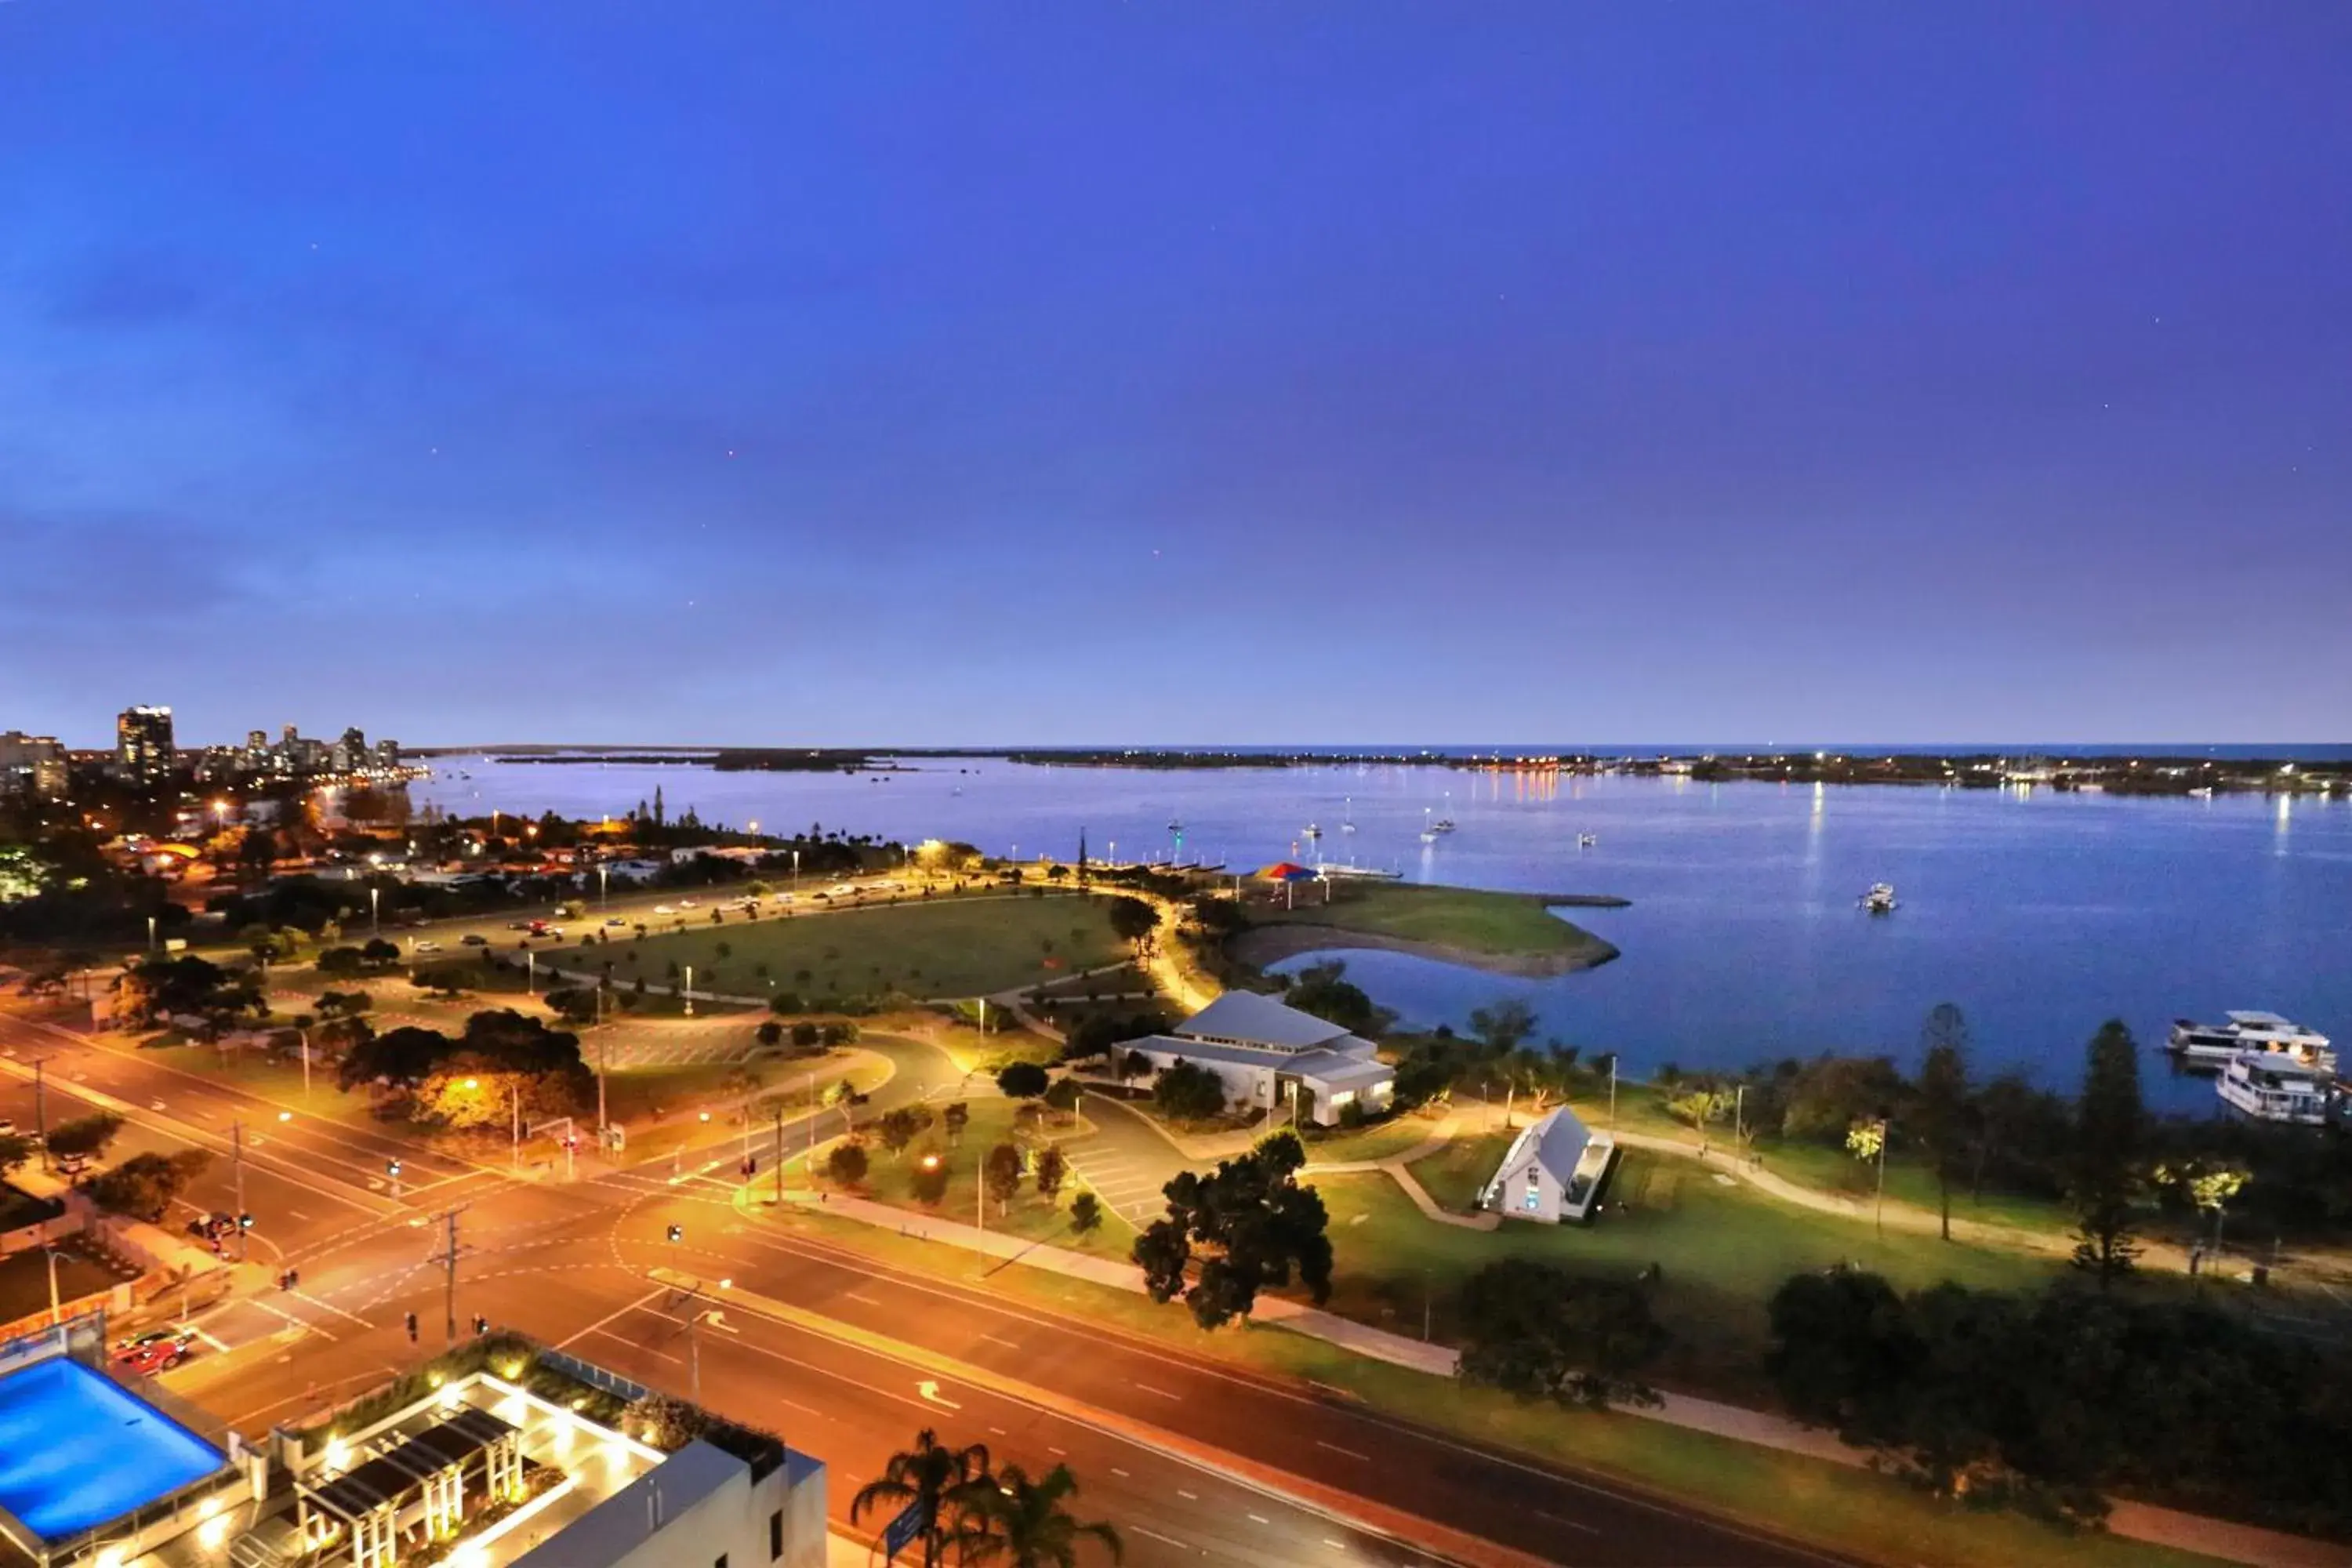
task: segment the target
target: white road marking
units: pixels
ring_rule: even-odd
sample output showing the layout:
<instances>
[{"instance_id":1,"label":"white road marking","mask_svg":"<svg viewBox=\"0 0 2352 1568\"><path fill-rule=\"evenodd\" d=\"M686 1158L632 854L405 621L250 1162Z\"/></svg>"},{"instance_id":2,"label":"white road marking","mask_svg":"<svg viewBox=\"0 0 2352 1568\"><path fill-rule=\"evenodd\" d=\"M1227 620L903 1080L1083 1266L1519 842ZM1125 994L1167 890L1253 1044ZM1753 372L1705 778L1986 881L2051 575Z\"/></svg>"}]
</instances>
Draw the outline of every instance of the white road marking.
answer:
<instances>
[{"instance_id":1,"label":"white road marking","mask_svg":"<svg viewBox=\"0 0 2352 1568\"><path fill-rule=\"evenodd\" d=\"M1168 1400L1181 1402L1182 1396L1149 1385L1137 1383L1132 1385L1142 1391Z\"/></svg>"},{"instance_id":2,"label":"white road marking","mask_svg":"<svg viewBox=\"0 0 2352 1568\"><path fill-rule=\"evenodd\" d=\"M1023 1348L1016 1342L992 1334L982 1334L978 1338L989 1342L1017 1350Z\"/></svg>"},{"instance_id":3,"label":"white road marking","mask_svg":"<svg viewBox=\"0 0 2352 1568\"><path fill-rule=\"evenodd\" d=\"M1140 1525L1131 1525L1128 1527L1134 1533L1144 1536L1183 1550L1191 1550L1189 1544L1177 1539L1159 1532Z\"/></svg>"},{"instance_id":4,"label":"white road marking","mask_svg":"<svg viewBox=\"0 0 2352 1568\"><path fill-rule=\"evenodd\" d=\"M1534 1510L1537 1516L1551 1522L1589 1533L1597 1534L1601 1532L1598 1527L1576 1521L1564 1518L1543 1510Z\"/></svg>"},{"instance_id":5,"label":"white road marking","mask_svg":"<svg viewBox=\"0 0 2352 1568\"><path fill-rule=\"evenodd\" d=\"M1180 1488L1176 1490L1180 1497L1189 1500L1200 1500L1197 1493Z\"/></svg>"},{"instance_id":6,"label":"white road marking","mask_svg":"<svg viewBox=\"0 0 2352 1568\"><path fill-rule=\"evenodd\" d=\"M1259 1515L1253 1512L1246 1515L1250 1520L1262 1525L1270 1525L1272 1521L1265 1516Z\"/></svg>"},{"instance_id":7,"label":"white road marking","mask_svg":"<svg viewBox=\"0 0 2352 1568\"><path fill-rule=\"evenodd\" d=\"M1338 1454L1361 1461L1370 1462L1370 1457L1362 1453L1318 1439L1317 1446Z\"/></svg>"}]
</instances>

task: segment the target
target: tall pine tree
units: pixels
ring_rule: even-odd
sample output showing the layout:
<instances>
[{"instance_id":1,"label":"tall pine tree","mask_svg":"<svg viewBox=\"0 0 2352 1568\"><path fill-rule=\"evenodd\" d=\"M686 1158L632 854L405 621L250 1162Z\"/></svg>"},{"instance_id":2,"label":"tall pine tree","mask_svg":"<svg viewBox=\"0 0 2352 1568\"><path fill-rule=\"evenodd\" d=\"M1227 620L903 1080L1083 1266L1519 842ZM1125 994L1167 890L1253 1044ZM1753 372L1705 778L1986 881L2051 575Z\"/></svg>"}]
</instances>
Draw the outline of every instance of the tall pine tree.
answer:
<instances>
[{"instance_id":1,"label":"tall pine tree","mask_svg":"<svg viewBox=\"0 0 2352 1568\"><path fill-rule=\"evenodd\" d=\"M1935 1167L1940 1198L1942 1239L1950 1240L1950 1198L1954 1173L1970 1133L1971 1111L1967 1060L1969 1036L1965 1020L1958 1007L1947 1002L1931 1010L1922 1032L1924 1058L1919 1081L1918 1130Z\"/></svg>"},{"instance_id":2,"label":"tall pine tree","mask_svg":"<svg viewBox=\"0 0 2352 1568\"><path fill-rule=\"evenodd\" d=\"M2072 1194L2078 1218L2078 1241L2074 1264L2095 1275L2103 1289L2132 1269L2139 1251L2132 1206L2138 1183L2146 1121L2140 1089L2137 1044L2121 1020L2111 1019L2103 1026L2088 1045L2084 1079L2077 1102Z\"/></svg>"}]
</instances>

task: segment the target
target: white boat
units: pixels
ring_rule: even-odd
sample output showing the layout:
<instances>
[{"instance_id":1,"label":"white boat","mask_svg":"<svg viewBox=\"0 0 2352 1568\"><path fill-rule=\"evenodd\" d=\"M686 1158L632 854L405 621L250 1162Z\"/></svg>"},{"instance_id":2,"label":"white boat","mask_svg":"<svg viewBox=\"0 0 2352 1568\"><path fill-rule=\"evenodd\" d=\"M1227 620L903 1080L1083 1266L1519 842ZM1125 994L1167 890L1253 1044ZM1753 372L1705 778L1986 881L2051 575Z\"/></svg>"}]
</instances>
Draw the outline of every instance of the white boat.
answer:
<instances>
[{"instance_id":1,"label":"white boat","mask_svg":"<svg viewBox=\"0 0 2352 1568\"><path fill-rule=\"evenodd\" d=\"M1434 828L1423 830L1420 836L1422 841L1425 844L1434 844L1439 839L1439 834Z\"/></svg>"},{"instance_id":2,"label":"white boat","mask_svg":"<svg viewBox=\"0 0 2352 1568\"><path fill-rule=\"evenodd\" d=\"M1184 830L1181 820L1172 818L1167 826L1167 830L1171 833L1181 833Z\"/></svg>"},{"instance_id":3,"label":"white boat","mask_svg":"<svg viewBox=\"0 0 2352 1568\"><path fill-rule=\"evenodd\" d=\"M1352 821L1352 797L1347 797L1343 808L1343 818L1339 830L1344 834L1356 832L1356 826Z\"/></svg>"},{"instance_id":4,"label":"white boat","mask_svg":"<svg viewBox=\"0 0 2352 1568\"><path fill-rule=\"evenodd\" d=\"M1578 837L1578 847L1582 848L1589 848L1597 846L1597 836L1591 833L1580 833Z\"/></svg>"},{"instance_id":5,"label":"white boat","mask_svg":"<svg viewBox=\"0 0 2352 1568\"><path fill-rule=\"evenodd\" d=\"M2249 1051L2306 1064L2324 1073L2333 1073L2337 1063L2328 1037L2276 1014L2259 1010L2233 1010L2225 1014L2226 1023L2202 1024L2188 1019L2175 1020L2166 1047L2185 1064L2224 1066Z\"/></svg>"},{"instance_id":6,"label":"white boat","mask_svg":"<svg viewBox=\"0 0 2352 1568\"><path fill-rule=\"evenodd\" d=\"M2225 1105L2249 1118L2272 1122L2302 1125L2323 1125L2327 1120L2332 1068L2325 1069L2284 1053L2248 1048L2231 1059L2216 1084L2216 1093Z\"/></svg>"},{"instance_id":7,"label":"white boat","mask_svg":"<svg viewBox=\"0 0 2352 1568\"><path fill-rule=\"evenodd\" d=\"M1859 907L1874 914L1891 912L1898 907L1895 888L1891 883L1880 882L1873 885L1858 900Z\"/></svg>"}]
</instances>

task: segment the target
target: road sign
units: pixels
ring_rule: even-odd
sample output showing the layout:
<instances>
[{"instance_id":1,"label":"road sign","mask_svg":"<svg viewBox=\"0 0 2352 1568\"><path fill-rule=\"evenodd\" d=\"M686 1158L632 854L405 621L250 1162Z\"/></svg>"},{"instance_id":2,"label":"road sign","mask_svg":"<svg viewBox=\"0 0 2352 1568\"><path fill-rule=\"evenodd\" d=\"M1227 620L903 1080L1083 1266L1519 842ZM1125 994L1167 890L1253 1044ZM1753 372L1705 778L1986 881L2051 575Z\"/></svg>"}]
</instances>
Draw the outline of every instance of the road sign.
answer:
<instances>
[{"instance_id":1,"label":"road sign","mask_svg":"<svg viewBox=\"0 0 2352 1568\"><path fill-rule=\"evenodd\" d=\"M915 1541L927 1526L929 1514L921 1499L918 1499L908 1505L887 1527L883 1536L883 1544L886 1551L886 1563L894 1562L898 1553Z\"/></svg>"}]
</instances>

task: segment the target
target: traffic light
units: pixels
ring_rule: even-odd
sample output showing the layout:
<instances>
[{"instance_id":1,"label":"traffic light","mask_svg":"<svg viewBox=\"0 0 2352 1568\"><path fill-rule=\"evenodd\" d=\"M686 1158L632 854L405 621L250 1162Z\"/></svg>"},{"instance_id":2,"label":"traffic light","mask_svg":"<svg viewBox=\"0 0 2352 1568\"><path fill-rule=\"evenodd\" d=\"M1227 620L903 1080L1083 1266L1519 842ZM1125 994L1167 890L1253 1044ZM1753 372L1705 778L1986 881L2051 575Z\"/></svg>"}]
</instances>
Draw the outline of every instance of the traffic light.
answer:
<instances>
[{"instance_id":1,"label":"traffic light","mask_svg":"<svg viewBox=\"0 0 2352 1568\"><path fill-rule=\"evenodd\" d=\"M236 1226L241 1231L249 1231L254 1224L254 1216L249 1213L240 1213L236 1217Z\"/></svg>"},{"instance_id":2,"label":"traffic light","mask_svg":"<svg viewBox=\"0 0 2352 1568\"><path fill-rule=\"evenodd\" d=\"M487 1334L489 1330L489 1321L487 1316L478 1314L471 1319L472 1332L478 1336Z\"/></svg>"},{"instance_id":3,"label":"traffic light","mask_svg":"<svg viewBox=\"0 0 2352 1568\"><path fill-rule=\"evenodd\" d=\"M677 1243L682 1240L683 1233L682 1225L673 1224L667 1226L667 1238L670 1243Z\"/></svg>"},{"instance_id":4,"label":"traffic light","mask_svg":"<svg viewBox=\"0 0 2352 1568\"><path fill-rule=\"evenodd\" d=\"M408 1338L413 1344L417 1342L419 1334L419 1326L417 1314L413 1310L405 1313L405 1328Z\"/></svg>"}]
</instances>

